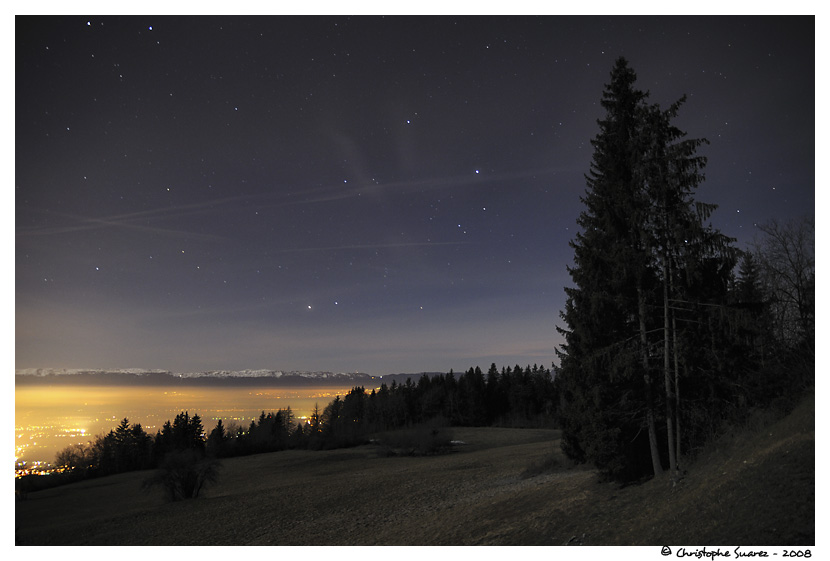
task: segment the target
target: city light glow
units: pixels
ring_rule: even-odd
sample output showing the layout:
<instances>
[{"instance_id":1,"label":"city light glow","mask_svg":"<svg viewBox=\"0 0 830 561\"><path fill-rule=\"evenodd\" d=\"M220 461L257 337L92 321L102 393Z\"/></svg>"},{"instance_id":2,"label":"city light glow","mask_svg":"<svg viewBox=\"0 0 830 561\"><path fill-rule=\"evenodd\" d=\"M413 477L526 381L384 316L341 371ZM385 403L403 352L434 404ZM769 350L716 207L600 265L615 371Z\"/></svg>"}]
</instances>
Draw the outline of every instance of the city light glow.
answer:
<instances>
[{"instance_id":1,"label":"city light glow","mask_svg":"<svg viewBox=\"0 0 830 561\"><path fill-rule=\"evenodd\" d=\"M318 388L185 387L172 389L168 387L37 386L15 387L15 475L54 473L62 468L53 465L57 453L71 445L91 443L115 428L124 417L132 424L139 423L148 434L153 435L168 421L172 421L178 413L185 411L200 416L207 435L221 418L227 430L244 429L263 412L270 412L291 407L296 423L305 423L316 404L321 412L338 395L345 395L351 388Z\"/></svg>"}]
</instances>

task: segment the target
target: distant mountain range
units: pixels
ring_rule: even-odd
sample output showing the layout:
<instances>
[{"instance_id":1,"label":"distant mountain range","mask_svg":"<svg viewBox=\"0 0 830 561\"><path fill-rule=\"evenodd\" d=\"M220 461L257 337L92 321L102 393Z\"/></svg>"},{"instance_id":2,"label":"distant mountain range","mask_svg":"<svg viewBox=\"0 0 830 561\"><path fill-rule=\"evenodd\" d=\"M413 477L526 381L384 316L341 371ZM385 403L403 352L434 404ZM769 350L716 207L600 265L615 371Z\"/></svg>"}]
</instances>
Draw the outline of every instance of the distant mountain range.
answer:
<instances>
[{"instance_id":1,"label":"distant mountain range","mask_svg":"<svg viewBox=\"0 0 830 561\"><path fill-rule=\"evenodd\" d=\"M16 370L15 385L39 385L50 384L73 385L183 385L238 386L242 385L257 386L352 386L375 387L383 383L390 385L394 381L404 384L408 377L415 382L425 373L412 374L393 374L381 376L375 376L363 373L346 373L266 370L245 370L235 371L221 370L200 372L178 373L161 370L135 369L98 370L90 369L61 369L38 368ZM439 373L426 373L431 376Z\"/></svg>"}]
</instances>

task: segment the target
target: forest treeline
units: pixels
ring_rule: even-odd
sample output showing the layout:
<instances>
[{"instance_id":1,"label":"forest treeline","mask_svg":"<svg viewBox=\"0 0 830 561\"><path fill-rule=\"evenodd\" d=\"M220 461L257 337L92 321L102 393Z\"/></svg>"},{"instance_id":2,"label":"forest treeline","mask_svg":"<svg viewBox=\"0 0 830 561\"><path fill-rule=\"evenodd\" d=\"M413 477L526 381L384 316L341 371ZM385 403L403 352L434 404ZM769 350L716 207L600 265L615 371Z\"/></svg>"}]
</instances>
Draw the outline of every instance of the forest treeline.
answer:
<instances>
[{"instance_id":1,"label":"forest treeline","mask_svg":"<svg viewBox=\"0 0 830 561\"><path fill-rule=\"evenodd\" d=\"M555 393L551 370L537 365L498 368L493 363L486 374L477 366L457 376L452 370L448 374L422 375L415 383L411 377L404 383L381 384L379 388L354 387L342 397L338 396L322 408L316 406L307 419L297 419L290 407L262 414L247 425L227 424L220 419L214 427L205 427L200 415L182 411L153 435L137 423L133 424L125 417L115 429L90 442L73 444L57 454L55 463L67 471L54 479L67 481L154 468L164 470L175 464L181 466L184 457L208 473L214 471L216 459L291 449L323 450L362 444L381 433L415 427L480 426L552 426L555 422Z\"/></svg>"}]
</instances>

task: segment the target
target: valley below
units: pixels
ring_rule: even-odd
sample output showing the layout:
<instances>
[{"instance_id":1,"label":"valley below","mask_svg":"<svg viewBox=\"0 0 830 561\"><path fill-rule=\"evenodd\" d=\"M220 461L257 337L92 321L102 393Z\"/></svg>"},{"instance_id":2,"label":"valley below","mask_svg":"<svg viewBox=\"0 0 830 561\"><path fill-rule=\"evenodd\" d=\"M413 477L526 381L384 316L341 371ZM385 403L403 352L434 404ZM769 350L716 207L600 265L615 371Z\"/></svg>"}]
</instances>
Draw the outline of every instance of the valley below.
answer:
<instances>
[{"instance_id":1,"label":"valley below","mask_svg":"<svg viewBox=\"0 0 830 561\"><path fill-rule=\"evenodd\" d=\"M560 451L557 431L548 429L452 428L452 439L463 442L444 455L419 457L383 455L376 444L324 451L293 450L222 460L218 482L193 501L165 502L159 488L141 489L141 483L151 472L126 473L35 492L16 502L16 540L19 545L540 545L621 545L712 544L774 546L807 546L815 543L815 480L814 401L812 397L804 401L792 414L737 438L721 439L688 466L686 476L675 484L667 476L624 487L601 479L594 469L570 466Z\"/></svg>"}]
</instances>

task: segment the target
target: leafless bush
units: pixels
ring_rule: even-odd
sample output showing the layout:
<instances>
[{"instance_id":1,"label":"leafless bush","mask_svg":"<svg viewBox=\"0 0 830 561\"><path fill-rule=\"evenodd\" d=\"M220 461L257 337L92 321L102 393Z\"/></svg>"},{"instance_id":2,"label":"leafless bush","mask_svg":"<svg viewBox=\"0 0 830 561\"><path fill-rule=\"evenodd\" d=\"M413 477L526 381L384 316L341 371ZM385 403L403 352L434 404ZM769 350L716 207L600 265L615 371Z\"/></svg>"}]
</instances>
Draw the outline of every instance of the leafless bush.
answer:
<instances>
[{"instance_id":1,"label":"leafless bush","mask_svg":"<svg viewBox=\"0 0 830 561\"><path fill-rule=\"evenodd\" d=\"M173 501L196 498L205 486L216 482L218 478L218 472L221 465L217 460L202 456L195 450L189 449L172 453L165 458L159 470L152 476L145 480L142 486L144 488L161 485L167 499Z\"/></svg>"}]
</instances>

